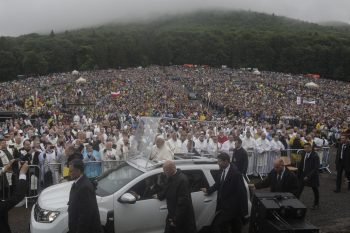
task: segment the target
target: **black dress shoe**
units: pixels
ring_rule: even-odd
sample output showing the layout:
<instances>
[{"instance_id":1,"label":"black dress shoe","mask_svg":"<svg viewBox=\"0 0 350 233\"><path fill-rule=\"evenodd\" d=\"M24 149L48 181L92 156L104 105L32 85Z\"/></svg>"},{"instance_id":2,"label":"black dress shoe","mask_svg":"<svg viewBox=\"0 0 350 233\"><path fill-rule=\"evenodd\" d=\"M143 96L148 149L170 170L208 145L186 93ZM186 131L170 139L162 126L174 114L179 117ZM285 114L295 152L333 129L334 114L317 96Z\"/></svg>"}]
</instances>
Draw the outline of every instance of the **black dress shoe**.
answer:
<instances>
[{"instance_id":1,"label":"black dress shoe","mask_svg":"<svg viewBox=\"0 0 350 233\"><path fill-rule=\"evenodd\" d=\"M338 193L342 192L338 189L334 190L334 193Z\"/></svg>"}]
</instances>

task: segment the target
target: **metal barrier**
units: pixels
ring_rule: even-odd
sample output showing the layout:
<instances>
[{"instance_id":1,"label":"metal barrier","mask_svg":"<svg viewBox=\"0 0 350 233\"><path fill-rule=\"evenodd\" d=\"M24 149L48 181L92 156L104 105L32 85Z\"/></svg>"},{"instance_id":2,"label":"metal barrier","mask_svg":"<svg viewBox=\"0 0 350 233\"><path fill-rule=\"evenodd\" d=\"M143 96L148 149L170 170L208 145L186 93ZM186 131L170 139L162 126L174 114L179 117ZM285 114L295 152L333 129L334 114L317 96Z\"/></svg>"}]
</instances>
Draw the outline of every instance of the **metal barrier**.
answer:
<instances>
[{"instance_id":1,"label":"metal barrier","mask_svg":"<svg viewBox=\"0 0 350 233\"><path fill-rule=\"evenodd\" d=\"M331 174L330 167L330 147L322 147L324 148L320 148L319 157L320 155L320 168L321 170L325 170L330 174Z\"/></svg>"},{"instance_id":2,"label":"metal barrier","mask_svg":"<svg viewBox=\"0 0 350 233\"><path fill-rule=\"evenodd\" d=\"M39 181L41 180L41 171L39 166L37 165L29 165L29 167L27 175L27 180L28 184L27 193L25 197L25 203L27 209L28 207L28 199L37 198L39 195L41 190Z\"/></svg>"},{"instance_id":3,"label":"metal barrier","mask_svg":"<svg viewBox=\"0 0 350 233\"><path fill-rule=\"evenodd\" d=\"M41 174L40 169L40 167L36 165L30 165L29 164L26 181L27 179L27 191L24 199L25 201L26 209L28 206L28 199L35 198L37 198L40 192L40 187L39 182ZM15 192L16 187L17 183L18 175L17 173L9 172L5 173L2 173L0 178L1 184L1 200L3 201L11 197L12 193Z\"/></svg>"},{"instance_id":4,"label":"metal barrier","mask_svg":"<svg viewBox=\"0 0 350 233\"><path fill-rule=\"evenodd\" d=\"M125 162L124 160L104 160L106 161L101 161L102 163L102 173L106 172L106 171L117 167L121 164Z\"/></svg>"}]
</instances>

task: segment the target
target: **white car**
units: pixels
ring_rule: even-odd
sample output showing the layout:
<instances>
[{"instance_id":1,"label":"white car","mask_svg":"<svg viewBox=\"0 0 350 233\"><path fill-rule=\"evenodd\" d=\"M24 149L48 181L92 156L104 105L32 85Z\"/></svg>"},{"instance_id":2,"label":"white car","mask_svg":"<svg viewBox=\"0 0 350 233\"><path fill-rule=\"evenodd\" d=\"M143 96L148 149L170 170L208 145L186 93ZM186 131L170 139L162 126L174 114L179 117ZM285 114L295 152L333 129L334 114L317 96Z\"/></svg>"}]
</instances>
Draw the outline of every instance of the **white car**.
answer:
<instances>
[{"instance_id":1,"label":"white car","mask_svg":"<svg viewBox=\"0 0 350 233\"><path fill-rule=\"evenodd\" d=\"M161 185L164 179L162 167L162 163L154 163L142 158L135 158L104 174L97 181L97 200L101 221L105 232L130 233L160 233L164 231L165 221L167 214L167 209L166 202L158 200L151 196L143 196L145 189L151 185ZM214 184L214 178L219 175L219 168L215 159L196 157L192 157L189 159L179 159L175 160L176 165L183 173L187 175L190 183L192 200L195 214L197 229L199 230L211 225L215 215L216 203L216 192L208 197L199 189L208 187ZM45 189L40 195L37 202L32 208L30 224L30 233L64 233L68 232L68 218L67 205L72 182L66 182ZM251 208L248 185L246 183L249 213Z\"/></svg>"}]
</instances>

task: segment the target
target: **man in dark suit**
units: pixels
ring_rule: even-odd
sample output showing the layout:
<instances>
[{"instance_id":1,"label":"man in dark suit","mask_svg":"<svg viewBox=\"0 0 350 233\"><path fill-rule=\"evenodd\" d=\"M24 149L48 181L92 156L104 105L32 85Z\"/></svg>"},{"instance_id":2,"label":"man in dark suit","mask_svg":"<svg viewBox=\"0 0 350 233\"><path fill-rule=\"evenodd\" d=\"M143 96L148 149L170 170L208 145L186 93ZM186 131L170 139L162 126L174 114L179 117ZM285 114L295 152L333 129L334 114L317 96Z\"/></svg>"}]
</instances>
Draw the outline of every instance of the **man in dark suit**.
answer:
<instances>
[{"instance_id":1,"label":"man in dark suit","mask_svg":"<svg viewBox=\"0 0 350 233\"><path fill-rule=\"evenodd\" d=\"M336 161L335 159L337 173L336 186L336 190L333 191L338 194L341 190L342 177L343 171L345 171L345 175L349 181L350 179L350 145L348 141L348 137L346 135L342 135L340 139L340 143L337 146ZM350 181L348 184L348 190L350 190Z\"/></svg>"},{"instance_id":2,"label":"man in dark suit","mask_svg":"<svg viewBox=\"0 0 350 233\"><path fill-rule=\"evenodd\" d=\"M248 165L248 154L246 150L242 147L242 140L239 138L238 137L235 141L235 148L233 152L232 161L233 164L235 164L239 171L245 176L247 171Z\"/></svg>"},{"instance_id":3,"label":"man in dark suit","mask_svg":"<svg viewBox=\"0 0 350 233\"><path fill-rule=\"evenodd\" d=\"M82 160L78 159L75 159L70 162L69 167L70 176L74 181L70 192L68 206L68 219L69 233L102 233L99 212L96 199L95 188L91 181L84 175L84 164Z\"/></svg>"},{"instance_id":4,"label":"man in dark suit","mask_svg":"<svg viewBox=\"0 0 350 233\"><path fill-rule=\"evenodd\" d=\"M0 202L0 232L3 233L11 233L11 231L10 227L8 223L8 211L11 209L21 201L25 196L26 191L27 189L27 185L26 176L28 169L28 163L26 163L21 166L20 171L19 180L16 189L9 199L5 200L7 201ZM0 175L5 175L5 173L10 171L14 160L12 160L8 165L4 166L4 168L0 171Z\"/></svg>"},{"instance_id":5,"label":"man in dark suit","mask_svg":"<svg viewBox=\"0 0 350 233\"><path fill-rule=\"evenodd\" d=\"M302 155L301 160L298 166L298 170L299 188L296 196L299 198L304 188L304 186L308 186L312 188L314 195L314 204L312 208L310 209L314 209L314 210L319 208L319 189L318 191L319 183L319 171L320 163L318 155L315 151L312 150L312 147L310 143L305 143L304 146L304 150Z\"/></svg>"},{"instance_id":6,"label":"man in dark suit","mask_svg":"<svg viewBox=\"0 0 350 233\"><path fill-rule=\"evenodd\" d=\"M192 203L191 195L189 187L189 183L185 174L182 173L181 170L177 170L174 161L166 161L163 166L163 170L168 180L163 191L159 195L159 200L166 199L168 211L166 222L165 233L196 233L196 227L194 211Z\"/></svg>"},{"instance_id":7,"label":"man in dark suit","mask_svg":"<svg viewBox=\"0 0 350 233\"><path fill-rule=\"evenodd\" d=\"M244 182L242 174L238 170L234 164L230 164L230 159L228 154L224 153L220 153L217 157L219 166L222 171L220 175L220 179L212 186L207 190L204 188L201 190L208 195L209 195L216 191L217 191L217 199L216 216L212 225L212 233L218 233L229 232L229 227L231 224L231 231L237 233L241 233L242 224L241 220L248 214L247 195L247 191Z\"/></svg>"},{"instance_id":8,"label":"man in dark suit","mask_svg":"<svg viewBox=\"0 0 350 233\"><path fill-rule=\"evenodd\" d=\"M276 159L273 163L274 169L271 170L271 171L265 179L261 181L254 185L255 184L249 185L249 186L254 189L260 189L270 187L270 191L273 192L288 192L293 194L296 195L298 188L298 183L297 178L295 174L288 170L288 168L284 166L284 163L282 159Z\"/></svg>"}]
</instances>

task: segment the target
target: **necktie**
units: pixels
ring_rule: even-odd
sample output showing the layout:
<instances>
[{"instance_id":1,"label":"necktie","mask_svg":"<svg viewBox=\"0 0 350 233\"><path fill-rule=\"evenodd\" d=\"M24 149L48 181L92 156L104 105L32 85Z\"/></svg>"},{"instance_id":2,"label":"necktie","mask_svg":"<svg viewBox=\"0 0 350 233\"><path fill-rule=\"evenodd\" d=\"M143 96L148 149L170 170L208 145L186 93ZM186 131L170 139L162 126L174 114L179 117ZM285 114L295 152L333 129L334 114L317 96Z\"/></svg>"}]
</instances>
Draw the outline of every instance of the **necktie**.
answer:
<instances>
[{"instance_id":1,"label":"necktie","mask_svg":"<svg viewBox=\"0 0 350 233\"><path fill-rule=\"evenodd\" d=\"M222 186L224 182L225 178L225 168L222 173L220 184Z\"/></svg>"},{"instance_id":2,"label":"necktie","mask_svg":"<svg viewBox=\"0 0 350 233\"><path fill-rule=\"evenodd\" d=\"M277 181L280 182L281 180L281 174L282 173L278 174Z\"/></svg>"},{"instance_id":3,"label":"necktie","mask_svg":"<svg viewBox=\"0 0 350 233\"><path fill-rule=\"evenodd\" d=\"M345 147L345 143L344 145L343 143L340 157L340 159L343 159L343 152Z\"/></svg>"},{"instance_id":4,"label":"necktie","mask_svg":"<svg viewBox=\"0 0 350 233\"><path fill-rule=\"evenodd\" d=\"M305 156L303 168L303 171L305 171L306 163L306 159L308 159L308 158L310 154L311 153L306 153Z\"/></svg>"}]
</instances>

